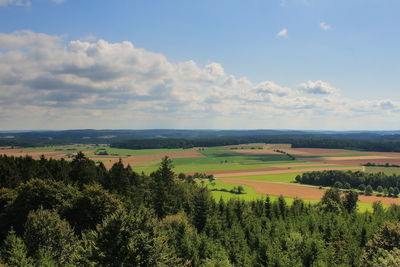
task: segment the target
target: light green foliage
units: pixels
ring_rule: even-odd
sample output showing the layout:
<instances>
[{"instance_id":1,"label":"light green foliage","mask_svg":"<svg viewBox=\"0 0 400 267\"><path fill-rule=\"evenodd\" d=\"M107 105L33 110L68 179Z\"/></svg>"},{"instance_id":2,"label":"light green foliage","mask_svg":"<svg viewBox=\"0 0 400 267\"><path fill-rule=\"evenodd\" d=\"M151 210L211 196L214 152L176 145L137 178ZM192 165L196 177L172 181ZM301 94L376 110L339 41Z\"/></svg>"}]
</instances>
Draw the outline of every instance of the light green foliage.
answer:
<instances>
[{"instance_id":1,"label":"light green foliage","mask_svg":"<svg viewBox=\"0 0 400 267\"><path fill-rule=\"evenodd\" d=\"M199 252L200 241L195 229L190 223L185 213L179 213L175 215L170 215L165 218L160 222L159 227L160 229L167 238L168 244L173 247L176 252L178 257L184 262L191 262L195 266L199 265L200 261L200 257Z\"/></svg>"},{"instance_id":2,"label":"light green foliage","mask_svg":"<svg viewBox=\"0 0 400 267\"><path fill-rule=\"evenodd\" d=\"M166 244L166 239L159 231L156 226L156 222L151 214L145 210L141 210L134 212L127 212L121 209L111 216L106 219L98 228L94 236L95 248L93 251L94 255L92 257L103 266L174 266L179 260L173 256L171 249Z\"/></svg>"},{"instance_id":3,"label":"light green foliage","mask_svg":"<svg viewBox=\"0 0 400 267\"><path fill-rule=\"evenodd\" d=\"M379 262L385 265L379 265L380 266L399 266L397 265L389 265L392 263L399 262L399 259L395 255L399 255L400 243L400 223L398 222L396 223L384 223L379 232L375 234L372 238L367 244L363 251L362 258L366 266L377 266Z\"/></svg>"},{"instance_id":4,"label":"light green foliage","mask_svg":"<svg viewBox=\"0 0 400 267\"><path fill-rule=\"evenodd\" d=\"M35 257L41 257L48 259L52 257L58 264L63 265L72 264L77 261L78 257L77 253L77 248L78 240L68 222L60 218L58 214L54 211L40 209L32 212L28 215L23 238L27 246L29 254ZM51 254L43 254L43 250L48 252Z\"/></svg>"},{"instance_id":5,"label":"light green foliage","mask_svg":"<svg viewBox=\"0 0 400 267\"><path fill-rule=\"evenodd\" d=\"M17 236L14 231L10 231L4 243L3 247L1 251L1 258L3 258L6 264L11 267L24 266L28 267L33 266L32 261L27 254L27 249L25 244L22 239Z\"/></svg>"},{"instance_id":6,"label":"light green foliage","mask_svg":"<svg viewBox=\"0 0 400 267\"><path fill-rule=\"evenodd\" d=\"M394 175L392 174L400 175L400 167L379 167L365 166L365 172L372 173L379 173L381 172L387 175Z\"/></svg>"},{"instance_id":7,"label":"light green foliage","mask_svg":"<svg viewBox=\"0 0 400 267\"><path fill-rule=\"evenodd\" d=\"M394 248L393 250L389 251L379 248L377 254L371 262L370 265L372 267L396 267L400 266L400 249L398 248Z\"/></svg>"}]
</instances>

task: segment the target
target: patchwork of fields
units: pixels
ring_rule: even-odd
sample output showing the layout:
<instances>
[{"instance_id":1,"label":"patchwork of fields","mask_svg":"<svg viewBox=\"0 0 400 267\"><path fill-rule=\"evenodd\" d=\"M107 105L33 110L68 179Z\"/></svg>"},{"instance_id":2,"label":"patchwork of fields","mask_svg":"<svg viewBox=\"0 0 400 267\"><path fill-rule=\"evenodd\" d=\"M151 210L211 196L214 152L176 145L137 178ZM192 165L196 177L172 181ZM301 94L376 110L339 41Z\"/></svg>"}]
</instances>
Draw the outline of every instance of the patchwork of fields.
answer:
<instances>
[{"instance_id":1,"label":"patchwork of fields","mask_svg":"<svg viewBox=\"0 0 400 267\"><path fill-rule=\"evenodd\" d=\"M185 149L151 149L137 150L112 148L107 145L76 145L30 148L17 148L13 149L9 147L0 149L0 154L19 156L29 155L36 159L42 156L58 159L63 158L70 160L75 153L82 151L90 158L97 162L102 162L108 168L120 159L125 164L130 164L135 171L149 173L157 169L161 158L167 156L173 159L176 173L194 174L194 172L212 174L218 179L211 184L207 181L202 183L210 189L214 197L226 199L233 197L237 197L247 200L263 197L267 194L274 197L282 195L290 202L294 197L305 199L310 203L318 202L324 191L316 187L293 184L296 176L308 171L339 170L347 170L373 172L384 172L388 174L400 174L400 168L392 167L365 167L360 165L369 162L379 164L400 164L400 153L367 152L336 149L293 148L288 144L244 144L246 145ZM370 203L378 200L385 204L400 203L400 199L394 198L360 196L361 205L363 209L370 207ZM232 188L242 184L245 194L237 194L229 192Z\"/></svg>"}]
</instances>

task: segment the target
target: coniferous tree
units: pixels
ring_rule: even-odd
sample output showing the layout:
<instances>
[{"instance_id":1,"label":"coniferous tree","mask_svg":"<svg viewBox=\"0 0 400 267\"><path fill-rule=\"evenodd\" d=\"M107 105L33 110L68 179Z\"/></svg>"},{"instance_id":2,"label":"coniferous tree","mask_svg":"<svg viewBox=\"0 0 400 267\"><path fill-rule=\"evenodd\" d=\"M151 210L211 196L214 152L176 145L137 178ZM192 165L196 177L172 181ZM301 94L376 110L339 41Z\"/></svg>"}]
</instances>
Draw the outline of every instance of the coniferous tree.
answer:
<instances>
[{"instance_id":1,"label":"coniferous tree","mask_svg":"<svg viewBox=\"0 0 400 267\"><path fill-rule=\"evenodd\" d=\"M32 259L28 257L27 250L26 246L22 239L15 235L15 231L11 230L8 234L6 239L5 239L3 247L0 251L1 257L7 265L11 267L24 266L30 267L30 266L34 267Z\"/></svg>"},{"instance_id":2,"label":"coniferous tree","mask_svg":"<svg viewBox=\"0 0 400 267\"><path fill-rule=\"evenodd\" d=\"M70 265L75 263L79 257L77 254L77 244L78 240L68 222L60 218L58 214L54 211L40 209L30 213L24 228L25 228L23 238L27 246L29 255L37 258L40 257L40 250L48 251L55 261L56 260L58 265Z\"/></svg>"},{"instance_id":3,"label":"coniferous tree","mask_svg":"<svg viewBox=\"0 0 400 267\"><path fill-rule=\"evenodd\" d=\"M356 210L357 206L358 197L358 193L352 190L351 189L343 198L343 206L345 210L349 213L350 213Z\"/></svg>"}]
</instances>

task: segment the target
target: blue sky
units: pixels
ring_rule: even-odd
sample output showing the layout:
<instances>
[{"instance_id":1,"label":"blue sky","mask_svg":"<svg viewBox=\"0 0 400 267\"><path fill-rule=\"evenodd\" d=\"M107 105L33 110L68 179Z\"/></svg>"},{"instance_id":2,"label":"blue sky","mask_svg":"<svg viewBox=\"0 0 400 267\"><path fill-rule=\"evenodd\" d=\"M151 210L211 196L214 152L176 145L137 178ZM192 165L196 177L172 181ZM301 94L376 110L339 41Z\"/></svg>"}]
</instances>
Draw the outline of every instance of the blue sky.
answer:
<instances>
[{"instance_id":1,"label":"blue sky","mask_svg":"<svg viewBox=\"0 0 400 267\"><path fill-rule=\"evenodd\" d=\"M354 0L349 1L299 0L240 1L236 0L201 1L65 0L0 0L0 129L131 128L244 128L329 129L345 130L362 129L399 129L400 107L399 75L400 71L400 18L397 14L400 9L400 2L395 0Z\"/></svg>"}]
</instances>

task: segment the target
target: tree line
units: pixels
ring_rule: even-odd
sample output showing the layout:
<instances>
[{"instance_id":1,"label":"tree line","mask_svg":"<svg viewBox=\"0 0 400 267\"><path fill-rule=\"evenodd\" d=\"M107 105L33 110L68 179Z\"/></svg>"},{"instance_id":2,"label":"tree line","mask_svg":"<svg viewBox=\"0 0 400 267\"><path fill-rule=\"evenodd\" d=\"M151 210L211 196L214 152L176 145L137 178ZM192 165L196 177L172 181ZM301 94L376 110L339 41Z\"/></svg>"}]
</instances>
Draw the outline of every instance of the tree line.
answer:
<instances>
[{"instance_id":1,"label":"tree line","mask_svg":"<svg viewBox=\"0 0 400 267\"><path fill-rule=\"evenodd\" d=\"M340 149L388 152L400 152L400 141L384 140L363 140L347 139L325 138L321 138L310 136L267 136L265 137L252 137L230 138L211 138L195 139L173 138L162 138L140 139L125 140L111 143L111 147L131 149L183 148L204 147L235 145L250 143L289 143L295 148L317 148Z\"/></svg>"},{"instance_id":2,"label":"tree line","mask_svg":"<svg viewBox=\"0 0 400 267\"><path fill-rule=\"evenodd\" d=\"M337 171L331 170L329 171L321 171L307 172L297 176L295 179L298 183L329 187L333 187L345 189L358 189L361 191L366 191L367 195L371 194L373 189L374 190L382 194L386 188L388 196L391 190L390 196L396 196L399 194L400 184L400 176L395 174L391 175L387 175L381 172L377 173L369 173L358 171Z\"/></svg>"},{"instance_id":3,"label":"tree line","mask_svg":"<svg viewBox=\"0 0 400 267\"><path fill-rule=\"evenodd\" d=\"M337 189L328 190L319 203L311 206L296 198L290 206L281 196L275 202L268 197L254 201L245 202L239 199L223 200L214 200L206 188L198 186L185 176L177 177L173 170L173 162L167 158L163 159L158 170L148 175L136 173L130 166L125 166L120 162L115 163L109 170L78 153L72 161L46 159L34 160L29 157L0 157L0 262L9 266L329 266L398 266L400 253L400 207L395 205L385 210L379 202L374 204L373 212L357 212L358 193L350 192L342 196Z\"/></svg>"}]
</instances>

